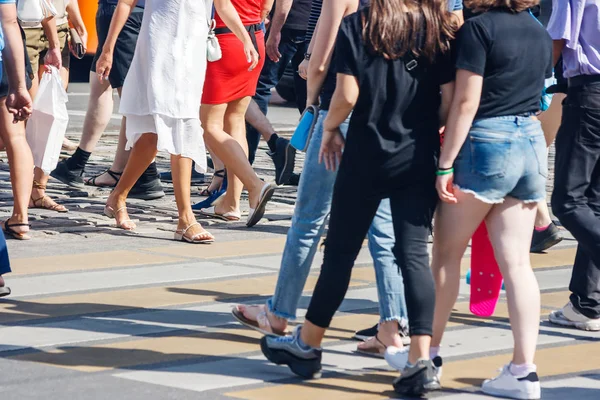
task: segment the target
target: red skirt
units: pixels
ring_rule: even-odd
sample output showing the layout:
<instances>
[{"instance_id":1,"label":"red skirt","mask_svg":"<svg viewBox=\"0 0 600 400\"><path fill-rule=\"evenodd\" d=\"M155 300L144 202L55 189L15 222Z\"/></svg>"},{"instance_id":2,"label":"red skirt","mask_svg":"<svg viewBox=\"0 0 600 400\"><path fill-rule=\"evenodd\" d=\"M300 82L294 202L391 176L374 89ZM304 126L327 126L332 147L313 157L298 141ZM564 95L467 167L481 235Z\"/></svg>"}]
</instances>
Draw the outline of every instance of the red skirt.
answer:
<instances>
[{"instance_id":1,"label":"red skirt","mask_svg":"<svg viewBox=\"0 0 600 400\"><path fill-rule=\"evenodd\" d=\"M219 61L213 62L208 62L206 75L202 99L202 104L223 104L246 97L255 95L258 81L265 59L265 45L264 32L261 30L255 32L260 57L259 64L251 71L248 70L250 64L247 62L242 42L232 33L222 34L217 36L222 52L222 57Z\"/></svg>"}]
</instances>

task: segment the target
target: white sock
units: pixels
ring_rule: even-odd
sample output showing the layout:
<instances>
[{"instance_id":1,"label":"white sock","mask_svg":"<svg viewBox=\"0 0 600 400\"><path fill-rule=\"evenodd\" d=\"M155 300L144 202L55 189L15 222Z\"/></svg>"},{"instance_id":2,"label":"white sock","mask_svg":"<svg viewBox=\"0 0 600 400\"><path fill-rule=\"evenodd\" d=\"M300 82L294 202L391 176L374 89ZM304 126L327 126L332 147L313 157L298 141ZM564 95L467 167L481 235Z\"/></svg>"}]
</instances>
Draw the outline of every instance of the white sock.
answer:
<instances>
[{"instance_id":1,"label":"white sock","mask_svg":"<svg viewBox=\"0 0 600 400\"><path fill-rule=\"evenodd\" d=\"M437 347L430 347L430 359L433 359L438 356L440 351L440 347L439 346Z\"/></svg>"},{"instance_id":2,"label":"white sock","mask_svg":"<svg viewBox=\"0 0 600 400\"><path fill-rule=\"evenodd\" d=\"M509 369L510 373L514 376L521 377L526 376L533 372L537 372L537 368L535 364L526 364L528 363L518 365L511 363Z\"/></svg>"}]
</instances>

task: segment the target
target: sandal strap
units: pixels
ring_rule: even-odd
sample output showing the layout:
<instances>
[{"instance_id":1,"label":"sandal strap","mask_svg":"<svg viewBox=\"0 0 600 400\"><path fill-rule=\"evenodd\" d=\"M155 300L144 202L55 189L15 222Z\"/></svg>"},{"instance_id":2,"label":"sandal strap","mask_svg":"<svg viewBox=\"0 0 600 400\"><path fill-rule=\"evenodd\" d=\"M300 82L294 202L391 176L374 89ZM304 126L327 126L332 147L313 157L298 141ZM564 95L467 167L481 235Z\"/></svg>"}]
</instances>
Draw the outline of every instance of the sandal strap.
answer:
<instances>
[{"instance_id":1,"label":"sandal strap","mask_svg":"<svg viewBox=\"0 0 600 400\"><path fill-rule=\"evenodd\" d=\"M189 229L193 227L193 226L200 225L200 223L196 222L195 222L186 227L185 229L181 231L182 235L185 236L185 235ZM194 236L195 238L198 234ZM191 238L192 240L194 239L192 238Z\"/></svg>"},{"instance_id":2,"label":"sandal strap","mask_svg":"<svg viewBox=\"0 0 600 400\"><path fill-rule=\"evenodd\" d=\"M118 182L120 179L123 173L121 172L116 172L109 169L104 173L106 173L114 179L114 180Z\"/></svg>"},{"instance_id":3,"label":"sandal strap","mask_svg":"<svg viewBox=\"0 0 600 400\"><path fill-rule=\"evenodd\" d=\"M31 227L31 225L30 224L20 223L16 223L12 224L7 221L9 220L5 221L4 226L9 229L15 227Z\"/></svg>"},{"instance_id":4,"label":"sandal strap","mask_svg":"<svg viewBox=\"0 0 600 400\"><path fill-rule=\"evenodd\" d=\"M46 190L47 188L47 186L43 184L39 183L39 182L34 180L33 183L33 188L35 189L42 190Z\"/></svg>"},{"instance_id":5,"label":"sandal strap","mask_svg":"<svg viewBox=\"0 0 600 400\"><path fill-rule=\"evenodd\" d=\"M221 170L216 170L213 174L213 178L216 177L223 178L225 177L226 169L219 169Z\"/></svg>"},{"instance_id":6,"label":"sandal strap","mask_svg":"<svg viewBox=\"0 0 600 400\"><path fill-rule=\"evenodd\" d=\"M266 309L257 314L257 322L260 328L265 330L269 332L273 332L273 330L270 322L267 315Z\"/></svg>"},{"instance_id":7,"label":"sandal strap","mask_svg":"<svg viewBox=\"0 0 600 400\"><path fill-rule=\"evenodd\" d=\"M380 344L385 348L387 349L388 345L387 347L378 337L378 332L374 337L376 341Z\"/></svg>"}]
</instances>

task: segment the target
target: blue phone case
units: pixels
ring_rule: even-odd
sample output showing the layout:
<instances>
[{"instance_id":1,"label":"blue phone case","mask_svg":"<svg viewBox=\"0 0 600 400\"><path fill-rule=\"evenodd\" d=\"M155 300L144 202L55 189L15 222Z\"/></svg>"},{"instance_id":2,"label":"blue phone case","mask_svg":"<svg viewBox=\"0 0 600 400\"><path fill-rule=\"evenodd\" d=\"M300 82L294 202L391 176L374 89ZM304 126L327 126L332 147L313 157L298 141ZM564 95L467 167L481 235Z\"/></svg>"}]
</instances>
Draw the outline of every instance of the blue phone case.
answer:
<instances>
[{"instance_id":1,"label":"blue phone case","mask_svg":"<svg viewBox=\"0 0 600 400\"><path fill-rule=\"evenodd\" d=\"M299 151L306 152L317 120L317 116L318 110L316 106L309 106L303 113L300 119L300 121L290 141L291 145Z\"/></svg>"}]
</instances>

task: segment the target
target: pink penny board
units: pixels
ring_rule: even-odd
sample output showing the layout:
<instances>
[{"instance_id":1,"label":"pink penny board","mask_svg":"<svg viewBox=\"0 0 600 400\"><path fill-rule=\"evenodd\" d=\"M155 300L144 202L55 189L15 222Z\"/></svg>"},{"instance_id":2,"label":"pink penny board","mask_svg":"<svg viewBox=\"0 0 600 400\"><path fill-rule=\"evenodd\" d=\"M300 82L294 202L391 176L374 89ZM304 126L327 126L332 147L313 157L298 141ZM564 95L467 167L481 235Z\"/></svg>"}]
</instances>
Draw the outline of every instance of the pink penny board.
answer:
<instances>
[{"instance_id":1,"label":"pink penny board","mask_svg":"<svg viewBox=\"0 0 600 400\"><path fill-rule=\"evenodd\" d=\"M470 311L474 314L480 316L489 316L493 315L501 291L503 279L496 261L485 223L483 221L472 237L471 272L471 282Z\"/></svg>"}]
</instances>

